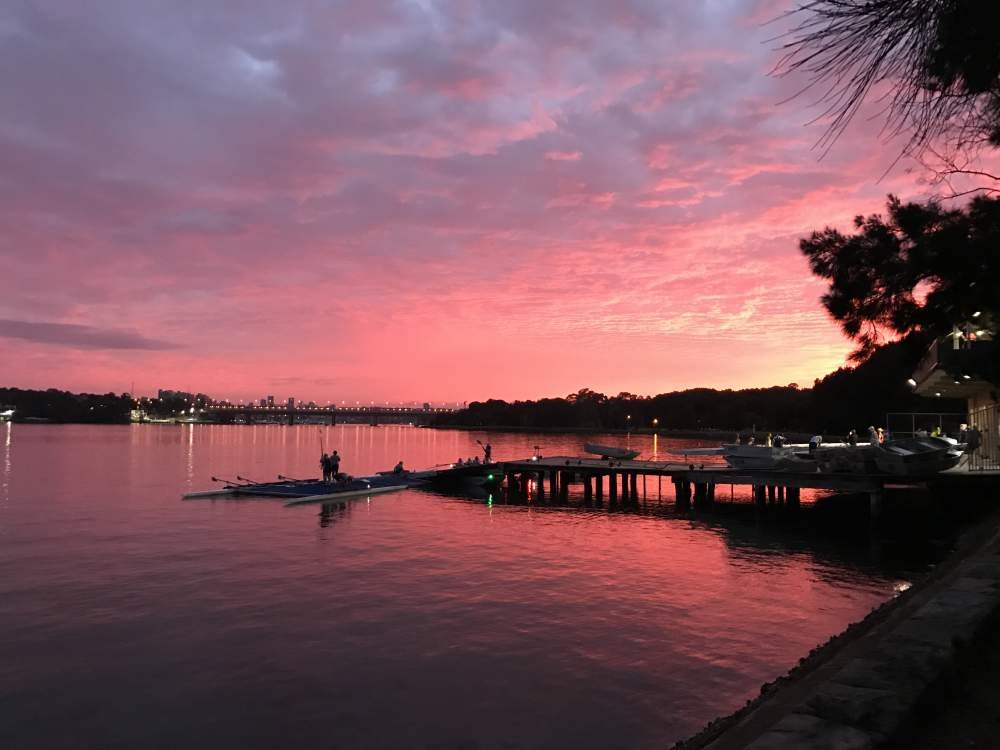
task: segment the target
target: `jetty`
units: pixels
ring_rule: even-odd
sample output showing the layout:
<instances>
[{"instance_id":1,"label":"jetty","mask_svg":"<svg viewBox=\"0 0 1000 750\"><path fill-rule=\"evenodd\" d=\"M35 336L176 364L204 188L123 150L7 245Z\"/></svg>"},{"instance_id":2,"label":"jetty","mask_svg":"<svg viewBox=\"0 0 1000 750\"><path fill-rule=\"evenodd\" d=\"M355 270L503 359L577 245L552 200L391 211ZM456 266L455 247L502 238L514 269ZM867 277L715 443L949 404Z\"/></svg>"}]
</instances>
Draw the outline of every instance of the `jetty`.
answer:
<instances>
[{"instance_id":1,"label":"jetty","mask_svg":"<svg viewBox=\"0 0 1000 750\"><path fill-rule=\"evenodd\" d=\"M880 474L832 473L733 468L726 466L636 459L624 460L558 456L502 461L501 469L509 491L522 494L531 486L540 498L547 496L555 501L565 502L573 485L581 486L584 502L602 503L606 494L610 503L646 500L651 491L648 480L655 479L656 499L662 500L665 490L680 508L707 506L714 503L718 486L749 486L755 503L799 506L802 489L815 489L854 494L868 494L872 517L880 515L886 489L927 486L928 481L961 483L981 479L1000 482L1000 471L992 472L953 470L932 475L911 477Z\"/></svg>"}]
</instances>

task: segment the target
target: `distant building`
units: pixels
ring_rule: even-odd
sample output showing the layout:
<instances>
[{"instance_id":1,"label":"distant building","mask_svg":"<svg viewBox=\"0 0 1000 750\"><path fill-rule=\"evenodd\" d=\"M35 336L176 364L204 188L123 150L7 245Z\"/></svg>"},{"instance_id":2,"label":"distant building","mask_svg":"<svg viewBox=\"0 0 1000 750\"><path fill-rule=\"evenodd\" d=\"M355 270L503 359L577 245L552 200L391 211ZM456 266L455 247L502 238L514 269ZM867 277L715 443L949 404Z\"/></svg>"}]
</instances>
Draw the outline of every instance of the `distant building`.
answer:
<instances>
[{"instance_id":1,"label":"distant building","mask_svg":"<svg viewBox=\"0 0 1000 750\"><path fill-rule=\"evenodd\" d=\"M268 403L266 398L262 397L259 401L259 405L262 407L267 407Z\"/></svg>"},{"instance_id":2,"label":"distant building","mask_svg":"<svg viewBox=\"0 0 1000 750\"><path fill-rule=\"evenodd\" d=\"M292 411L295 407L295 398L290 396L287 400L287 408Z\"/></svg>"},{"instance_id":3,"label":"distant building","mask_svg":"<svg viewBox=\"0 0 1000 750\"><path fill-rule=\"evenodd\" d=\"M266 405L269 407L273 407L275 404L275 400L273 395L269 395L267 396Z\"/></svg>"},{"instance_id":4,"label":"distant building","mask_svg":"<svg viewBox=\"0 0 1000 750\"><path fill-rule=\"evenodd\" d=\"M423 405L423 410L427 411L431 410L431 404L428 402L424 402Z\"/></svg>"}]
</instances>

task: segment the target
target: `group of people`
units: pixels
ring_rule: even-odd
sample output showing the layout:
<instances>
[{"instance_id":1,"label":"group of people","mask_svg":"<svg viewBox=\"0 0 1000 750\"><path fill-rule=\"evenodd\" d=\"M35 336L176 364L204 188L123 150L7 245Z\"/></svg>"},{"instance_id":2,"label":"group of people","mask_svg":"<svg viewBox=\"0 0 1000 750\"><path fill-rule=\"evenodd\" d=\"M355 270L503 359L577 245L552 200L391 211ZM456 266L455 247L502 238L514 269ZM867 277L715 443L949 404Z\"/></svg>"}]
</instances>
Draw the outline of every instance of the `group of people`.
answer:
<instances>
[{"instance_id":1,"label":"group of people","mask_svg":"<svg viewBox=\"0 0 1000 750\"><path fill-rule=\"evenodd\" d=\"M758 443L756 434L752 433L737 433L737 443L743 445L764 445L768 447L783 447L788 442L784 435L773 435L769 431L762 442Z\"/></svg>"},{"instance_id":2,"label":"group of people","mask_svg":"<svg viewBox=\"0 0 1000 750\"><path fill-rule=\"evenodd\" d=\"M330 483L338 480L340 473L340 456L337 450L333 450L332 454L322 453L320 463L323 475L323 481Z\"/></svg>"},{"instance_id":3,"label":"group of people","mask_svg":"<svg viewBox=\"0 0 1000 750\"><path fill-rule=\"evenodd\" d=\"M483 444L478 440L483 449L484 456L481 462L478 456L468 459L458 458L454 464L456 467L472 465L490 464L492 460L492 447L490 443Z\"/></svg>"}]
</instances>

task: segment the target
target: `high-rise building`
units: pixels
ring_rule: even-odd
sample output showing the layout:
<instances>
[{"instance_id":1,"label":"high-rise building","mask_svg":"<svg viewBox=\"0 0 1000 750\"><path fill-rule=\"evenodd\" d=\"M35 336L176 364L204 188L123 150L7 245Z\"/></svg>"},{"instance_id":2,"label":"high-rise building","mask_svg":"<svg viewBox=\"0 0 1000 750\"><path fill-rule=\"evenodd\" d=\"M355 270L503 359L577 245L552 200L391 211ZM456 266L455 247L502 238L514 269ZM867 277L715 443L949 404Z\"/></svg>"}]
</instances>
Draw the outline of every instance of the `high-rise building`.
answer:
<instances>
[{"instance_id":1,"label":"high-rise building","mask_svg":"<svg viewBox=\"0 0 1000 750\"><path fill-rule=\"evenodd\" d=\"M287 400L287 406L289 410L293 410L295 407L295 398L290 396Z\"/></svg>"},{"instance_id":2,"label":"high-rise building","mask_svg":"<svg viewBox=\"0 0 1000 750\"><path fill-rule=\"evenodd\" d=\"M266 405L269 407L273 407L275 404L274 396L272 395L268 395Z\"/></svg>"}]
</instances>

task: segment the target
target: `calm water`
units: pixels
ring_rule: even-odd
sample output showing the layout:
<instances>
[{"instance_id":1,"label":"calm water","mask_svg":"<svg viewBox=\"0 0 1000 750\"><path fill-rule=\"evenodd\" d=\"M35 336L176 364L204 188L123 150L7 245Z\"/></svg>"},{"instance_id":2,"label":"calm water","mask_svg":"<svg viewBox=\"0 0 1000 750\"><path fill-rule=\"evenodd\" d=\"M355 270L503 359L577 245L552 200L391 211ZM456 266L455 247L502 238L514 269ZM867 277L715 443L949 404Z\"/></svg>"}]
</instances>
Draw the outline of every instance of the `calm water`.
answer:
<instances>
[{"instance_id":1,"label":"calm water","mask_svg":"<svg viewBox=\"0 0 1000 750\"><path fill-rule=\"evenodd\" d=\"M210 486L210 475L316 476L320 442L345 454L344 470L358 474L389 467L400 459L417 468L476 454L475 434L386 426L58 426L1 424L0 440L0 747L634 748L662 747L736 707L816 645L890 596L904 573L884 569L861 545L796 537L772 525L635 512L527 507L411 491L354 502L340 509L286 508L271 500L180 500L181 493ZM528 456L538 444L547 455L578 451L579 437L489 435L497 458ZM648 437L631 445L653 452Z\"/></svg>"}]
</instances>

